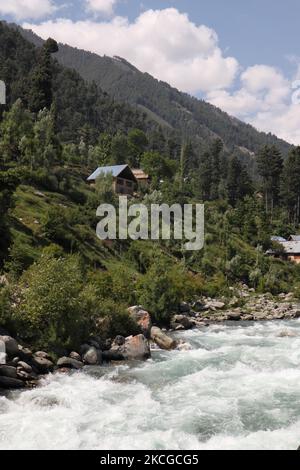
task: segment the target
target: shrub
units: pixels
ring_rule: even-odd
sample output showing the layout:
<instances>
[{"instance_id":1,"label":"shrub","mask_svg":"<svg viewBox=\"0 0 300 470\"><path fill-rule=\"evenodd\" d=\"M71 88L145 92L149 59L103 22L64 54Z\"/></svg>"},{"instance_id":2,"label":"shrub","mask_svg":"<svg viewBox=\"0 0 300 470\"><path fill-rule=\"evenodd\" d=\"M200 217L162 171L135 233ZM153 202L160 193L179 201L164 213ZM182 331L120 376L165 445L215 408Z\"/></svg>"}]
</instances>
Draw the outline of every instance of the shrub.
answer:
<instances>
[{"instance_id":1,"label":"shrub","mask_svg":"<svg viewBox=\"0 0 300 470\"><path fill-rule=\"evenodd\" d=\"M11 331L12 327L12 319L11 312L10 295L9 290L5 287L0 287L0 327L1 327L10 331Z\"/></svg>"},{"instance_id":2,"label":"shrub","mask_svg":"<svg viewBox=\"0 0 300 470\"><path fill-rule=\"evenodd\" d=\"M29 341L36 347L48 348L52 350L59 348L76 348L88 333L88 318L81 314L80 295L82 289L83 275L79 259L74 256L59 259L43 255L38 262L31 266L28 271L23 274L21 281L21 300L15 314L20 336Z\"/></svg>"},{"instance_id":3,"label":"shrub","mask_svg":"<svg viewBox=\"0 0 300 470\"><path fill-rule=\"evenodd\" d=\"M182 265L172 263L172 261L162 258L156 261L138 283L137 292L138 302L151 312L154 321L160 324L168 324L171 316L178 308L180 301L184 300L187 295L191 295L192 282L186 271Z\"/></svg>"}]
</instances>

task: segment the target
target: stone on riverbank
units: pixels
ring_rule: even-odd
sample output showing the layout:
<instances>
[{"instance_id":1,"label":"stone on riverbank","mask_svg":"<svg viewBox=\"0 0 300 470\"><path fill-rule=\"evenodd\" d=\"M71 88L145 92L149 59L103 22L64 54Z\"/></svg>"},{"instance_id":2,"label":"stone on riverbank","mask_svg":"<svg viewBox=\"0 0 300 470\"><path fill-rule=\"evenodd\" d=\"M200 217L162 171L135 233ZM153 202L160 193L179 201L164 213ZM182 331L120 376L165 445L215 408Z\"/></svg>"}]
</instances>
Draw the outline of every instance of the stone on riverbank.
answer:
<instances>
[{"instance_id":1,"label":"stone on riverbank","mask_svg":"<svg viewBox=\"0 0 300 470\"><path fill-rule=\"evenodd\" d=\"M227 314L228 320L234 321L238 321L241 320L241 313L239 312L230 312Z\"/></svg>"},{"instance_id":2,"label":"stone on riverbank","mask_svg":"<svg viewBox=\"0 0 300 470\"><path fill-rule=\"evenodd\" d=\"M83 362L88 365L98 365L102 364L102 352L94 347L95 346L91 346L83 355L82 358Z\"/></svg>"},{"instance_id":3,"label":"stone on riverbank","mask_svg":"<svg viewBox=\"0 0 300 470\"><path fill-rule=\"evenodd\" d=\"M151 330L151 339L162 349L168 350L176 348L177 344L175 340L163 332L160 328L156 327L152 327Z\"/></svg>"},{"instance_id":4,"label":"stone on riverbank","mask_svg":"<svg viewBox=\"0 0 300 470\"><path fill-rule=\"evenodd\" d=\"M123 355L125 360L141 360L148 359L151 355L149 343L144 335L140 334L141 335L131 336L126 338L124 346L124 350Z\"/></svg>"},{"instance_id":5,"label":"stone on riverbank","mask_svg":"<svg viewBox=\"0 0 300 470\"><path fill-rule=\"evenodd\" d=\"M178 326L180 326L184 329L187 330L193 328L193 323L190 319L190 318L184 315L174 315L172 318L171 322L171 326L174 330L178 329Z\"/></svg>"},{"instance_id":6,"label":"stone on riverbank","mask_svg":"<svg viewBox=\"0 0 300 470\"><path fill-rule=\"evenodd\" d=\"M81 362L81 358L80 354L74 351L73 351L69 354L69 358L73 359L77 361Z\"/></svg>"},{"instance_id":7,"label":"stone on riverbank","mask_svg":"<svg viewBox=\"0 0 300 470\"><path fill-rule=\"evenodd\" d=\"M24 388L25 386L24 382L22 380L14 378L12 378L4 376L0 376L0 388L9 389L17 389Z\"/></svg>"},{"instance_id":8,"label":"stone on riverbank","mask_svg":"<svg viewBox=\"0 0 300 470\"><path fill-rule=\"evenodd\" d=\"M65 368L79 370L85 365L82 362L77 360L70 357L61 357L57 362L58 369L59 368Z\"/></svg>"},{"instance_id":9,"label":"stone on riverbank","mask_svg":"<svg viewBox=\"0 0 300 470\"><path fill-rule=\"evenodd\" d=\"M143 335L147 338L150 338L150 333L152 325L151 317L149 313L145 310L144 310L142 306L133 306L128 308L128 312L131 317L139 326Z\"/></svg>"},{"instance_id":10,"label":"stone on riverbank","mask_svg":"<svg viewBox=\"0 0 300 470\"><path fill-rule=\"evenodd\" d=\"M17 370L15 367L6 365L1 365L0 368L0 376L2 376L10 378L17 379Z\"/></svg>"},{"instance_id":11,"label":"stone on riverbank","mask_svg":"<svg viewBox=\"0 0 300 470\"><path fill-rule=\"evenodd\" d=\"M5 348L6 354L8 354L10 356L18 356L19 352L19 347L17 342L14 338L4 335L6 336L0 336L0 342L3 342L5 346Z\"/></svg>"},{"instance_id":12,"label":"stone on riverbank","mask_svg":"<svg viewBox=\"0 0 300 470\"><path fill-rule=\"evenodd\" d=\"M38 373L45 374L49 373L49 372L53 371L54 367L54 364L50 360L43 357L34 356L32 359L32 363L35 368L37 369Z\"/></svg>"}]
</instances>

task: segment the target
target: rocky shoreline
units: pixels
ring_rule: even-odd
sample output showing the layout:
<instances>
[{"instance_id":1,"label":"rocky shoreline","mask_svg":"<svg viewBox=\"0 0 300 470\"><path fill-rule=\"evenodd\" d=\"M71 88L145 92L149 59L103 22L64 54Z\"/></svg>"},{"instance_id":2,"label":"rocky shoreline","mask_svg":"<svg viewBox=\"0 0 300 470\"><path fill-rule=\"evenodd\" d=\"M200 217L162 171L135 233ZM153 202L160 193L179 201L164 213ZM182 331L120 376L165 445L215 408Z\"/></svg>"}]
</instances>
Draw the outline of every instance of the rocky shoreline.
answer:
<instances>
[{"instance_id":1,"label":"rocky shoreline","mask_svg":"<svg viewBox=\"0 0 300 470\"><path fill-rule=\"evenodd\" d=\"M188 323L187 318L190 323L190 327L197 326L203 326L212 322L237 321L265 321L291 319L300 318L300 302L295 300L293 293L285 294L280 294L276 299L270 294L255 295L251 290L244 287L242 291L239 291L240 297L234 296L228 302L225 298L218 299L204 298L191 304L183 303L180 306L181 313L173 317L171 325L174 330L186 329Z\"/></svg>"},{"instance_id":2,"label":"rocky shoreline","mask_svg":"<svg viewBox=\"0 0 300 470\"><path fill-rule=\"evenodd\" d=\"M219 299L203 298L190 304L185 302L181 303L179 311L172 317L169 330L163 330L157 326L153 326L150 314L140 306L129 307L128 312L140 328L140 334L126 338L119 335L113 341L108 339L104 342L98 337L89 338L80 348L78 352L73 351L55 361L52 355L42 351L34 352L24 346L7 334L0 336L0 343L5 344L5 352L0 359L0 390L30 388L37 386L42 376L51 373L66 373L72 370L80 370L85 366L97 366L110 362L115 363L120 361L145 360L151 357L151 348L158 348L167 350L176 349L180 350L189 349L189 345L181 341L177 341L173 338L172 333L193 328L204 328L210 324L231 321L264 321L294 319L300 317L300 303L295 300L293 294L281 294L275 299L269 294L257 295L245 285L238 290L234 292L230 300L223 298ZM289 336L287 332L283 332L281 336Z\"/></svg>"}]
</instances>

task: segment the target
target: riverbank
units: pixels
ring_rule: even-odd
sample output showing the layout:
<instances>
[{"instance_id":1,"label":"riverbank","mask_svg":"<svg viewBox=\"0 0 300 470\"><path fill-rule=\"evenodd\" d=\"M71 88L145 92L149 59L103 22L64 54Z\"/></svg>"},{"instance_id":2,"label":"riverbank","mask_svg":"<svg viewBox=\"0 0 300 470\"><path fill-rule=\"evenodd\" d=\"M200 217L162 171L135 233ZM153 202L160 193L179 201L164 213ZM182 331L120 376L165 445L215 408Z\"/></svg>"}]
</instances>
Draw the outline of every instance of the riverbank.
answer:
<instances>
[{"instance_id":1,"label":"riverbank","mask_svg":"<svg viewBox=\"0 0 300 470\"><path fill-rule=\"evenodd\" d=\"M244 285L239 289L235 289L234 294L229 300L226 298L214 299L205 297L196 302L190 304L184 303L181 306L181 313L190 318L192 322L197 326L198 322L213 322L236 321L262 321L290 319L300 318L300 304L299 300L295 298L293 293L284 294L274 297L270 294L256 294L254 290ZM176 330L176 316L173 321Z\"/></svg>"},{"instance_id":2,"label":"riverbank","mask_svg":"<svg viewBox=\"0 0 300 470\"><path fill-rule=\"evenodd\" d=\"M119 335L112 340L108 339L104 341L97 337L88 338L78 351L66 351L64 355L56 360L52 354L44 351L32 351L8 335L0 335L0 342L5 345L5 351L0 366L0 389L11 389L32 388L37 386L43 376L52 372L61 373L67 373L71 370L81 370L85 366L101 366L109 363L118 365L120 361L142 361L150 358L152 350L156 348L166 350L188 350L190 346L183 341L177 341L173 336L178 332L193 329L203 329L212 324L227 322L252 322L282 320L292 320L300 317L300 305L294 298L293 294L282 294L275 299L269 294L258 295L246 286L235 291L229 302L227 298L213 299L204 297L190 304L183 302L180 306L180 312L173 315L169 330L164 330L152 325L151 315L140 306L129 307L128 312L140 329L140 334L125 338ZM292 332L283 330L281 336L289 336Z\"/></svg>"}]
</instances>

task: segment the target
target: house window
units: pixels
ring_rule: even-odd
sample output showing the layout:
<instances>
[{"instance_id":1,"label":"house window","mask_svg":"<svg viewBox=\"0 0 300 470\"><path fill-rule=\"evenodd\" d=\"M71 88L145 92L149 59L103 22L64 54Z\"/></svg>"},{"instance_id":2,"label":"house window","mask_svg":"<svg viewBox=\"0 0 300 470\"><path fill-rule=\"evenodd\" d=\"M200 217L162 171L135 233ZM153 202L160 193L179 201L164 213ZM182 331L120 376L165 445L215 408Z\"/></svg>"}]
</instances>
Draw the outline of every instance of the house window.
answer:
<instances>
[{"instance_id":1,"label":"house window","mask_svg":"<svg viewBox=\"0 0 300 470\"><path fill-rule=\"evenodd\" d=\"M131 188L132 186L132 182L130 181L126 181L126 186Z\"/></svg>"},{"instance_id":2,"label":"house window","mask_svg":"<svg viewBox=\"0 0 300 470\"><path fill-rule=\"evenodd\" d=\"M119 178L118 177L117 182L118 184L123 186L124 184L124 180Z\"/></svg>"}]
</instances>

